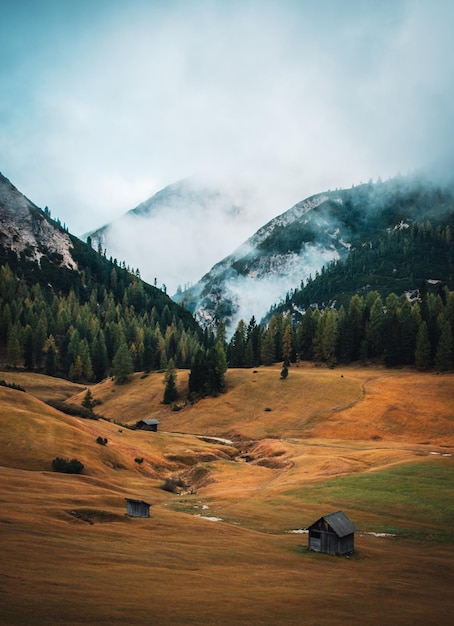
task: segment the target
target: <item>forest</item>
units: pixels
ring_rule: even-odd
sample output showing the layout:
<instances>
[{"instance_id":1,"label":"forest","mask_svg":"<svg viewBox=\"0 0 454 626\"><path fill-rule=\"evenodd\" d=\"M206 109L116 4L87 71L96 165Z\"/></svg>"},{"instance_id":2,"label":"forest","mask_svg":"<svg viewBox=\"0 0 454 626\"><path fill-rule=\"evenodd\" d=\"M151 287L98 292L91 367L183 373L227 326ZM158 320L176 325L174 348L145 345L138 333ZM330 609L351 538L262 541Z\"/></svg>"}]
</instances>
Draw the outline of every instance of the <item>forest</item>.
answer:
<instances>
[{"instance_id":1,"label":"forest","mask_svg":"<svg viewBox=\"0 0 454 626\"><path fill-rule=\"evenodd\" d=\"M225 389L224 374L228 367L255 367L283 361L287 376L289 366L303 360L334 366L338 364L380 362L388 367L405 366L446 371L454 367L454 317L452 211L443 220L402 222L400 227L384 231L376 238L352 247L346 258L332 263L289 294L284 301L273 306L265 320L240 321L228 338L226 323L221 320L216 328L203 330L196 322L191 313L172 301L165 292L142 281L139 274L71 236L73 252L79 271L62 268L57 258L44 253L39 264L24 253L20 256L4 248L0 249L0 346L4 362L11 368L21 367L78 382L99 382L109 375L122 383L135 371L166 370L166 402L171 403L175 396L175 369L190 369L189 392L194 396L220 393Z\"/></svg>"},{"instance_id":2,"label":"forest","mask_svg":"<svg viewBox=\"0 0 454 626\"><path fill-rule=\"evenodd\" d=\"M134 371L190 369L189 389L196 394L217 393L224 390L223 375L227 367L254 367L283 361L288 365L306 360L333 365L341 363L380 361L389 367L404 365L425 369L434 367L441 371L452 369L454 361L453 347L454 325L454 292L440 286L433 292L424 281L412 301L405 295L390 294L384 299L375 289L364 295L353 294L347 306L310 306L303 312L295 309L293 313L275 312L267 324L260 324L253 318L247 323L240 320L231 338L227 342L225 325L221 322L215 332L187 325L173 313L167 302L159 309L145 293L142 281L131 274L119 292L117 272L113 267L109 282L118 290L92 288L88 301L82 302L71 288L68 294L50 292L37 283L30 286L15 276L7 264L0 268L0 344L4 349L6 363L13 368L22 367L68 378L77 382L97 382L110 375L123 382Z\"/></svg>"}]
</instances>

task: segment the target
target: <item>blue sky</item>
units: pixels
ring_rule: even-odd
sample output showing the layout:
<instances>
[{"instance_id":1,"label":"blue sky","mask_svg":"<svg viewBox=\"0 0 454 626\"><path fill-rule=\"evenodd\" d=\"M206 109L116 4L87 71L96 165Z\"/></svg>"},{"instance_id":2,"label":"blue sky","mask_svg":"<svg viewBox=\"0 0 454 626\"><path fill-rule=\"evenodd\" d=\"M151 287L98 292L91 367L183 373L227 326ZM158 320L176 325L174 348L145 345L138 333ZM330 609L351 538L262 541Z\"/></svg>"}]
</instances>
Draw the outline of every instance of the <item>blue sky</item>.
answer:
<instances>
[{"instance_id":1,"label":"blue sky","mask_svg":"<svg viewBox=\"0 0 454 626\"><path fill-rule=\"evenodd\" d=\"M229 185L245 185L258 195L251 214L251 232L304 197L316 192L452 161L454 54L451 31L454 20L454 4L449 0L338 0L222 1L68 0L0 0L0 171L39 206L47 206L78 235L118 217L166 185L192 174Z\"/></svg>"}]
</instances>

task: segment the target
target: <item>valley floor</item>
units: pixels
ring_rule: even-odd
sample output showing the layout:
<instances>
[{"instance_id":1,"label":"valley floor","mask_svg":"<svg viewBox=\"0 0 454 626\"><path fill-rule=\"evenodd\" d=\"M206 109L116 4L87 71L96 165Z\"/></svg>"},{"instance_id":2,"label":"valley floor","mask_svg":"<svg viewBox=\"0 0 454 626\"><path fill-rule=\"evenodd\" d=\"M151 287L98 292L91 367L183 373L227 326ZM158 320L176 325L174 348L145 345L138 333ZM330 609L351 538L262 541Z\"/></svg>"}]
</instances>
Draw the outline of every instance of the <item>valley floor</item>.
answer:
<instances>
[{"instance_id":1,"label":"valley floor","mask_svg":"<svg viewBox=\"0 0 454 626\"><path fill-rule=\"evenodd\" d=\"M42 400L57 399L79 404L87 389L67 382L19 372L0 372L0 378L24 386L26 393L0 386L0 531L2 536L0 590L0 624L93 624L316 625L353 624L422 625L444 623L453 610L454 554L454 376L365 368L320 369L307 366L291 369L287 381L280 380L278 367L228 371L228 393L174 410L162 404L162 374L136 375L127 385L117 386L110 380L90 388L100 403L95 409L109 420L89 420L69 416L48 406ZM348 558L307 552L307 535L301 531L322 515L342 509L356 525L355 553ZM49 470L55 456L80 459L85 467L83 475L58 474ZM149 519L126 516L125 498L143 499L151 504ZM158 433L133 430L129 427L148 416L160 420ZM161 489L165 478L180 479L187 486L175 494ZM187 372L178 372L179 386L183 393ZM97 443L98 436L107 439L107 445Z\"/></svg>"}]
</instances>

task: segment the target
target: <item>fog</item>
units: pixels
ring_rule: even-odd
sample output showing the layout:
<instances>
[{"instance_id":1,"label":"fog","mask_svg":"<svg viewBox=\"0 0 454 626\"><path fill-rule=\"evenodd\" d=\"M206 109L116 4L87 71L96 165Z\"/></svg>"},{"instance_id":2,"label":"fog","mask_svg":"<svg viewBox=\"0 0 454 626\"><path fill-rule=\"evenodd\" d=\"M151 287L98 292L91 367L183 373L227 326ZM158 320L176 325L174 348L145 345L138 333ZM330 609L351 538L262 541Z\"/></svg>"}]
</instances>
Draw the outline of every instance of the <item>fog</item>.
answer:
<instances>
[{"instance_id":1,"label":"fog","mask_svg":"<svg viewBox=\"0 0 454 626\"><path fill-rule=\"evenodd\" d=\"M245 198L243 221L212 217L197 225L197 211L185 217L161 214L155 237L133 240L121 257L134 268L144 261L133 258L140 247L153 246L156 252L151 271L163 283L194 281L265 222L313 193L419 169L450 169L453 155L454 109L452 105L454 69L450 28L454 17L454 4L449 0L350 0L210 1L80 0L76 3L48 0L3 2L0 29L1 70L0 133L1 171L29 198L62 220L75 235L111 222L170 183L193 176L218 184Z\"/></svg>"}]
</instances>

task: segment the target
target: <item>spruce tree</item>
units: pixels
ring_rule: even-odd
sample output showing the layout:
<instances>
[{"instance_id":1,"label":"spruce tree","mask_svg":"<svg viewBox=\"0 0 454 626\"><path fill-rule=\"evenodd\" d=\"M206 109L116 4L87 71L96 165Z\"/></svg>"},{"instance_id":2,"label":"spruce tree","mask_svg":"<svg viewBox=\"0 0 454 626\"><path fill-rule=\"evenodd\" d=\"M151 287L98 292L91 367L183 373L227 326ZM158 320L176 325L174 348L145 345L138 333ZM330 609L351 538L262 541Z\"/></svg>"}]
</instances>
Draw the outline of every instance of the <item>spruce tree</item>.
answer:
<instances>
[{"instance_id":1,"label":"spruce tree","mask_svg":"<svg viewBox=\"0 0 454 626\"><path fill-rule=\"evenodd\" d=\"M441 332L437 348L435 361L437 370L441 372L450 370L452 367L452 357L453 339L450 326L447 320L440 314L438 324L441 330Z\"/></svg>"},{"instance_id":2,"label":"spruce tree","mask_svg":"<svg viewBox=\"0 0 454 626\"><path fill-rule=\"evenodd\" d=\"M91 414L95 405L91 391L88 389L86 393L82 402L82 407L86 408Z\"/></svg>"},{"instance_id":3,"label":"spruce tree","mask_svg":"<svg viewBox=\"0 0 454 626\"><path fill-rule=\"evenodd\" d=\"M163 401L164 404L170 404L176 400L178 396L178 390L177 392L176 382L177 376L174 362L171 357L168 362L167 368L164 380L165 386Z\"/></svg>"},{"instance_id":4,"label":"spruce tree","mask_svg":"<svg viewBox=\"0 0 454 626\"><path fill-rule=\"evenodd\" d=\"M430 361L431 349L428 332L427 325L426 321L422 321L419 327L416 342L415 359L415 363L417 368L422 370L427 369L430 365Z\"/></svg>"},{"instance_id":5,"label":"spruce tree","mask_svg":"<svg viewBox=\"0 0 454 626\"><path fill-rule=\"evenodd\" d=\"M129 349L126 343L122 343L118 349L113 359L112 365L113 373L116 379L117 384L125 383L133 372L133 364L131 354Z\"/></svg>"}]
</instances>

